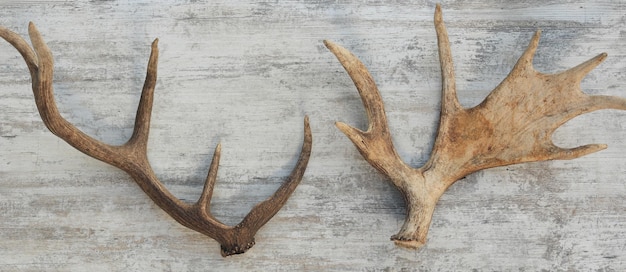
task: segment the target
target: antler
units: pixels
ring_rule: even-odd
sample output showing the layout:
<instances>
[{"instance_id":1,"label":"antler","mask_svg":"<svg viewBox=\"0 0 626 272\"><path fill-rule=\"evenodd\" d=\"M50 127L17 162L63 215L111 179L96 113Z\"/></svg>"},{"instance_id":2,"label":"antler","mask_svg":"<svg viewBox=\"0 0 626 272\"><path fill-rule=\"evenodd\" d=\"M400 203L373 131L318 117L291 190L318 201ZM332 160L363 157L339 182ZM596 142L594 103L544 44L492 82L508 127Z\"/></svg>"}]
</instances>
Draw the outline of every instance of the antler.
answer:
<instances>
[{"instance_id":1,"label":"antler","mask_svg":"<svg viewBox=\"0 0 626 272\"><path fill-rule=\"evenodd\" d=\"M243 253L254 245L254 234L280 210L302 179L311 152L312 140L308 117L304 118L304 140L300 156L290 176L270 198L256 205L242 221L235 226L225 225L214 217L210 210L210 203L218 169L221 147L217 145L201 196L195 204L185 203L170 193L158 179L152 169L147 157L147 146L153 97L157 75L158 39L153 42L145 80L137 112L133 134L127 142L120 146L114 146L103 143L85 134L61 116L56 106L53 93L53 59L51 53L34 24L29 23L29 35L33 45L32 49L20 35L0 26L0 36L16 48L25 60L32 78L32 88L41 118L50 131L80 151L92 157L114 166L128 173L148 196L162 209L182 225L213 238L220 243L222 256Z\"/></svg>"},{"instance_id":2,"label":"antler","mask_svg":"<svg viewBox=\"0 0 626 272\"><path fill-rule=\"evenodd\" d=\"M336 125L354 144L362 155L371 165L390 178L391 182L400 190L408 206L406 220L399 233L390 238L398 245L410 248L418 248L424 244L437 201L447 188L459 179L473 172L483 169L525 162L576 158L607 148L602 144L592 144L570 149L559 148L552 141L551 136L558 127L578 115L601 109L617 109L626 110L626 98L587 95L580 90L580 82L588 73L605 59L607 54L603 53L573 68L557 74L543 74L533 69L532 62L539 40L540 30L535 33L528 47L510 73L490 94L481 104L472 108L462 108L457 99L453 66L447 32L442 17L441 7L437 5L434 18L437 35L442 75L442 102L439 128L430 159L422 167L415 169L403 162L395 150L388 127L382 100L372 77L360 60L347 50L329 41L323 41L329 50L336 56L354 82L361 97L369 119L369 127L365 132L340 122Z\"/></svg>"}]
</instances>

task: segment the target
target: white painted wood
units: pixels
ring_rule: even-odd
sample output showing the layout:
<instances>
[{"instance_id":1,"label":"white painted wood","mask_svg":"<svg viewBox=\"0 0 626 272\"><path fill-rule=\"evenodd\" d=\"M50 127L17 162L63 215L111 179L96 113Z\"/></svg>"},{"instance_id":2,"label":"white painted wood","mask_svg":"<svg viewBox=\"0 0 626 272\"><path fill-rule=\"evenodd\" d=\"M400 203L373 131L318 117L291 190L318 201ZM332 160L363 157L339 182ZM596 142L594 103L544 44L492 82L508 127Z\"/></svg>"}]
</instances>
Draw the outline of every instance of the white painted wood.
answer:
<instances>
[{"instance_id":1,"label":"white painted wood","mask_svg":"<svg viewBox=\"0 0 626 272\"><path fill-rule=\"evenodd\" d=\"M28 21L35 22L54 53L56 64L56 97L63 115L89 134L109 143L122 143L129 137L152 39L159 37L161 52L149 155L157 174L179 198L198 198L214 146L221 141L223 151L213 210L225 223L236 223L255 204L271 194L293 167L301 144L303 115L310 115L315 147L304 180L284 208L257 234L257 245L246 254L222 259L217 242L181 226L156 207L124 173L79 153L45 129L34 106L27 69L18 53L6 43L0 42L0 271L229 271L255 270L364 271L449 271L453 270L500 271L626 271L626 125L626 112L600 111L576 118L557 131L554 139L565 147L597 142L610 144L608 149L576 160L533 163L485 170L467 177L450 188L438 204L426 247L416 252L397 248L388 239L402 224L404 210L401 195L364 161L349 141L332 124L340 120L363 128L367 120L351 80L320 41L330 38L356 53L370 69L382 93L397 148L405 160L416 166L426 161L434 138L439 106L440 80L433 21L434 3L421 1L172 1L1 1L0 24L25 35ZM617 1L442 1L455 61L460 99L464 106L475 105L505 77L537 28L544 29L534 66L544 72L557 72L606 51L610 57L582 82L588 93L626 96L626 3Z\"/></svg>"}]
</instances>

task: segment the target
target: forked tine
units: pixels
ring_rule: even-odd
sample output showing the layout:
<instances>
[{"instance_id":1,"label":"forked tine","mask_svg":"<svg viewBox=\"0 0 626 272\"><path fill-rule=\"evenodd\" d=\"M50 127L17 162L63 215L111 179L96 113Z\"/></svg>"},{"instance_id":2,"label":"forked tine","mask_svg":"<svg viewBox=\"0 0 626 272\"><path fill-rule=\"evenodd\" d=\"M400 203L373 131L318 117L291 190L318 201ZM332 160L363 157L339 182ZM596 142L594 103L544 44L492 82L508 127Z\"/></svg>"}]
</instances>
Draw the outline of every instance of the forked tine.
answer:
<instances>
[{"instance_id":1,"label":"forked tine","mask_svg":"<svg viewBox=\"0 0 626 272\"><path fill-rule=\"evenodd\" d=\"M374 167L386 175L390 176L392 182L401 188L405 187L404 181L396 176L403 176L414 170L402 160L395 150L389 129L382 98L373 78L365 66L356 56L346 49L328 40L324 40L324 44L336 57L353 81L358 91L365 109L369 122L367 131L363 131L341 122L336 123L337 128L343 132L353 143L366 160Z\"/></svg>"},{"instance_id":2,"label":"forked tine","mask_svg":"<svg viewBox=\"0 0 626 272\"><path fill-rule=\"evenodd\" d=\"M367 132L371 132L380 133L388 131L386 117L381 97L375 82L373 78L363 63L355 56L345 48L328 40L323 40L326 46L336 57L345 69L353 81L360 95L368 117L369 123Z\"/></svg>"}]
</instances>

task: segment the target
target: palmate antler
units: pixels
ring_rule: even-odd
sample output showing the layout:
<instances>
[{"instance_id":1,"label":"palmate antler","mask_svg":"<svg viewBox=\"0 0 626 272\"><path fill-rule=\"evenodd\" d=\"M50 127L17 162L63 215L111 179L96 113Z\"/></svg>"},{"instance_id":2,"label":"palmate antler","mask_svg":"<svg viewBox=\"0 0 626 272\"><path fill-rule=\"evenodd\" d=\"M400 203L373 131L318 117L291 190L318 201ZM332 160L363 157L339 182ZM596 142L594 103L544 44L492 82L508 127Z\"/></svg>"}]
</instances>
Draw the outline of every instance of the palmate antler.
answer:
<instances>
[{"instance_id":1,"label":"palmate antler","mask_svg":"<svg viewBox=\"0 0 626 272\"><path fill-rule=\"evenodd\" d=\"M453 66L447 32L443 22L441 8L437 5L434 18L438 41L443 90L439 129L430 159L422 167L415 169L403 162L394 149L384 110L383 102L372 77L360 60L347 50L329 41L324 43L341 63L354 82L367 112L369 123L368 131L362 131L340 122L336 125L354 144L367 161L391 180L404 196L407 207L407 216L400 232L390 238L398 245L410 248L418 248L425 243L433 212L438 200L448 187L461 178L477 170L525 162L561 159L572 159L605 149L606 145L595 144L566 149L554 145L550 137L558 127L578 115L601 109L617 109L626 110L626 99L617 97L585 95L580 88L580 83L584 76L604 60L607 55L603 53L573 68L558 74L543 74L533 68L532 61L539 41L540 31L533 36L528 47L510 73L488 96L481 104L472 108L462 108L457 99Z\"/></svg>"},{"instance_id":2,"label":"palmate antler","mask_svg":"<svg viewBox=\"0 0 626 272\"><path fill-rule=\"evenodd\" d=\"M304 118L304 140L300 156L293 171L289 177L270 198L256 205L240 223L235 226L229 226L222 223L213 216L210 210L210 205L214 184L216 180L221 148L218 143L215 151L201 196L197 202L193 204L183 202L168 191L155 175L147 158L147 146L154 90L157 76L158 40L153 42L145 80L137 112L133 134L127 142L120 146L107 145L87 135L63 118L58 111L54 98L52 82L53 78L53 59L50 51L32 22L29 26L29 33L33 48L19 35L0 26L0 36L16 48L25 60L32 78L32 88L41 118L50 131L83 153L123 170L130 175L147 195L162 209L182 225L213 238L220 243L222 256L243 253L254 245L254 237L257 231L275 215L285 203L302 179L311 153L312 139L308 118Z\"/></svg>"}]
</instances>

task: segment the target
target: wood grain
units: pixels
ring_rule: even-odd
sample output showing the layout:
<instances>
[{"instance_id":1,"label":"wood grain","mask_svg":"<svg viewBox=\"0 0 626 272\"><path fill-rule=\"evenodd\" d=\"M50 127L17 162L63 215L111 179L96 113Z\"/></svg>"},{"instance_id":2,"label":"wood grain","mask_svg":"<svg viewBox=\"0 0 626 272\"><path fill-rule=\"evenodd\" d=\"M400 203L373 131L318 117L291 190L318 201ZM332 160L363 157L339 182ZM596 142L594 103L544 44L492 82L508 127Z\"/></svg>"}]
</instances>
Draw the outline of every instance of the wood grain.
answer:
<instances>
[{"instance_id":1,"label":"wood grain","mask_svg":"<svg viewBox=\"0 0 626 272\"><path fill-rule=\"evenodd\" d=\"M85 156L49 133L40 121L32 97L28 72L19 54L7 44L0 44L0 271L168 271L243 270L376 271L380 270L439 271L461 270L492 271L621 271L626 269L626 180L625 113L604 110L576 118L556 132L556 143L568 147L591 143L607 143L609 149L575 160L525 164L486 170L469 176L452 186L437 204L427 247L415 252L394 247L387 238L401 226L404 216L402 198L388 182L366 163L333 123L338 120L363 128L367 121L351 81L321 41L328 38L350 48L371 69L386 106L393 140L403 160L415 166L425 162L432 147L438 117L441 88L435 34L432 22L434 3L419 1L279 1L157 1L0 1L0 25L25 35L29 20L36 23L55 55L56 96L62 114L86 133L111 144L122 144L130 135L151 41L158 36L161 54L148 156L156 172L176 196L190 200L198 198L215 144L222 142L222 160L213 202L215 216L229 225L240 221L253 205L271 195L291 170L301 143L301 119L308 113L316 142L304 179L285 206L256 236L258 244L245 255L222 259L215 241L180 226L151 202L125 173ZM455 64L459 97L463 106L474 106L507 75L537 27L543 30L534 67L543 72L560 72L604 51L610 56L581 83L586 93L626 96L626 3L605 1L442 1Z\"/></svg>"}]
</instances>

